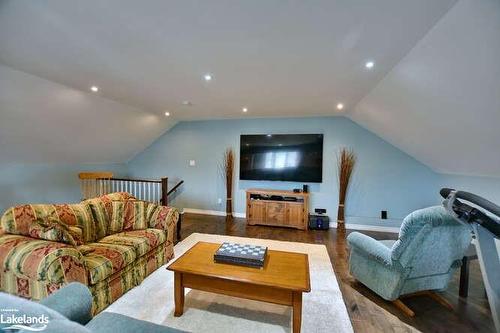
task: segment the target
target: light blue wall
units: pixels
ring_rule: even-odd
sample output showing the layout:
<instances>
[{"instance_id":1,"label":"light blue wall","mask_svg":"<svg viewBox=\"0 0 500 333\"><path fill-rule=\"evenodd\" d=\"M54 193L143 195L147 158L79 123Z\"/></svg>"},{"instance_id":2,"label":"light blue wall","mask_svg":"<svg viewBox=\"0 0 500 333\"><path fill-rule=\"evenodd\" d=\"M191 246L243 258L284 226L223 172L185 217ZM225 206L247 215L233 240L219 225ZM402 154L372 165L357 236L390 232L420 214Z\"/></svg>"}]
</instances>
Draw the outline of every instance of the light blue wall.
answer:
<instances>
[{"instance_id":1,"label":"light blue wall","mask_svg":"<svg viewBox=\"0 0 500 333\"><path fill-rule=\"evenodd\" d=\"M444 187L453 188L474 193L487 199L500 206L500 178L489 177L473 176L452 175L448 174L440 174L440 187Z\"/></svg>"},{"instance_id":2,"label":"light blue wall","mask_svg":"<svg viewBox=\"0 0 500 333\"><path fill-rule=\"evenodd\" d=\"M208 210L224 211L224 205L218 204L218 198L225 198L225 192L218 167L224 151L228 147L233 147L239 155L239 138L241 134L284 133L324 133L324 162L323 184L310 184L312 208L326 208L329 216L336 217L338 199L336 173L336 151L343 146L352 147L357 155L358 160L347 202L347 223L376 224L387 226L399 225L399 220L413 210L435 204L438 187L438 175L427 167L370 132L344 117L316 118L259 119L243 120L224 120L181 122L162 136L149 147L128 163L128 172L130 176L152 178L158 178L166 175L180 178L186 181L183 190L173 202L175 206ZM245 189L257 187L261 188L290 189L301 187L300 183L259 181L236 181L235 190L235 212L245 213ZM388 210L390 220L379 221L380 210ZM188 162L192 159L196 161L196 167L190 167ZM236 176L240 172L236 165Z\"/></svg>"},{"instance_id":3,"label":"light blue wall","mask_svg":"<svg viewBox=\"0 0 500 333\"><path fill-rule=\"evenodd\" d=\"M15 164L0 164L0 215L10 206L27 203L66 203L77 202L81 199L79 181L77 176L79 172L88 171L112 171L118 176L126 176L126 167L124 164L100 165L37 165Z\"/></svg>"},{"instance_id":4,"label":"light blue wall","mask_svg":"<svg viewBox=\"0 0 500 333\"><path fill-rule=\"evenodd\" d=\"M132 176L157 179L164 176L169 176L172 184L176 179L185 179L185 184L171 203L175 206L208 210L224 211L224 204L218 204L217 199L226 197L218 166L225 148L231 146L239 153L239 138L240 134L279 133L324 133L324 171L322 184L310 184L312 207L326 208L330 217L335 218L338 198L335 165L335 152L342 146L352 147L358 156L358 163L354 174L347 205L347 223L372 224L384 226L397 226L405 215L416 209L441 203L438 192L441 187L451 187L476 193L496 203L500 203L500 178L437 174L411 157L346 118L340 117L323 118L303 118L236 120L182 122L166 133L127 164L95 165L40 165L0 164L0 212L13 205L28 203L54 203L79 202L80 192L77 174L82 171L112 171L117 176ZM245 213L245 189L253 187L287 189L301 187L302 183L241 181L236 180L235 191L235 212ZM378 219L381 209L388 210L390 219L386 221ZM195 167L187 166L192 158L197 162Z\"/></svg>"}]
</instances>

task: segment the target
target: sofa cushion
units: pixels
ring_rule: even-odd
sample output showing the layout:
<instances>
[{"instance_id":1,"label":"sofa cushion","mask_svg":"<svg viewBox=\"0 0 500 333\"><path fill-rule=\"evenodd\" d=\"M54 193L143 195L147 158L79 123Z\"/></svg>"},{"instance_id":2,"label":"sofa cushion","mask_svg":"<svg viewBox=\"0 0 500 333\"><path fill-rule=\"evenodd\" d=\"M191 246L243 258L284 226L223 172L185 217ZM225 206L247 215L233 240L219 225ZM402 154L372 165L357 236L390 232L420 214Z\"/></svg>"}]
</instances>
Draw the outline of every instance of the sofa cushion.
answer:
<instances>
[{"instance_id":1,"label":"sofa cushion","mask_svg":"<svg viewBox=\"0 0 500 333\"><path fill-rule=\"evenodd\" d=\"M138 257L141 257L166 241L166 232L162 230L149 228L149 229L129 231L107 236L100 240L99 243L118 244L133 246L135 250Z\"/></svg>"},{"instance_id":2,"label":"sofa cushion","mask_svg":"<svg viewBox=\"0 0 500 333\"><path fill-rule=\"evenodd\" d=\"M126 192L116 192L83 201L82 204L86 204L89 205L91 211L95 221L95 231L93 236L93 241L100 239L106 236L108 230L108 226L110 222L112 214L112 203L116 201L135 200L135 197L130 194Z\"/></svg>"},{"instance_id":3,"label":"sofa cushion","mask_svg":"<svg viewBox=\"0 0 500 333\"><path fill-rule=\"evenodd\" d=\"M112 202L112 207L111 218L108 227L107 234L110 235L118 233L123 231L140 230L147 228L146 211L148 204L147 202L134 200L128 200L124 201L116 201Z\"/></svg>"},{"instance_id":4,"label":"sofa cushion","mask_svg":"<svg viewBox=\"0 0 500 333\"><path fill-rule=\"evenodd\" d=\"M90 284L94 284L105 279L115 273L118 272L131 263L137 258L136 252L133 246L117 244L100 243L90 243L85 245L93 250L85 255L83 260L88 271Z\"/></svg>"},{"instance_id":5,"label":"sofa cushion","mask_svg":"<svg viewBox=\"0 0 500 333\"><path fill-rule=\"evenodd\" d=\"M9 234L14 234L28 236L30 235L30 228L32 224L40 219L44 219L49 218L54 219L68 226L72 233L73 237L77 243L81 243L91 241L95 229L92 213L89 206L85 204L60 204L56 205L50 204L37 204L35 205L22 205L9 208L2 217L0 222L3 230Z\"/></svg>"},{"instance_id":6,"label":"sofa cushion","mask_svg":"<svg viewBox=\"0 0 500 333\"><path fill-rule=\"evenodd\" d=\"M65 282L76 281L86 283L86 277L82 254L74 247L66 244L35 239L18 235L5 235L0 238L0 264L2 269L6 271L10 271L22 278L26 278L44 282L65 283Z\"/></svg>"},{"instance_id":7,"label":"sofa cushion","mask_svg":"<svg viewBox=\"0 0 500 333\"><path fill-rule=\"evenodd\" d=\"M95 223L95 227L94 232L92 236L92 242L102 238L106 235L107 229L111 215L112 209L112 201L108 199L100 197L86 200L82 202L90 207Z\"/></svg>"}]
</instances>

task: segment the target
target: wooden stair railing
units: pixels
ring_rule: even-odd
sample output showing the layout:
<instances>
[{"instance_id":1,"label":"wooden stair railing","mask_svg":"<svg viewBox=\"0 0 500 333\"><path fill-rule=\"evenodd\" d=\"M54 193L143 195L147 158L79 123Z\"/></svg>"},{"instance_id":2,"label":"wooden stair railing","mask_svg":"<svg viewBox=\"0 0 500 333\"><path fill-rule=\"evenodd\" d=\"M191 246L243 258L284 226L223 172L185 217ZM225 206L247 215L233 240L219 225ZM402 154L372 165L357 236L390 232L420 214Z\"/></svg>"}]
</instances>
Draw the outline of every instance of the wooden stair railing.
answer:
<instances>
[{"instance_id":1,"label":"wooden stair railing","mask_svg":"<svg viewBox=\"0 0 500 333\"><path fill-rule=\"evenodd\" d=\"M182 180L178 182L172 189L167 192L167 197L177 191L177 189L185 182Z\"/></svg>"}]
</instances>

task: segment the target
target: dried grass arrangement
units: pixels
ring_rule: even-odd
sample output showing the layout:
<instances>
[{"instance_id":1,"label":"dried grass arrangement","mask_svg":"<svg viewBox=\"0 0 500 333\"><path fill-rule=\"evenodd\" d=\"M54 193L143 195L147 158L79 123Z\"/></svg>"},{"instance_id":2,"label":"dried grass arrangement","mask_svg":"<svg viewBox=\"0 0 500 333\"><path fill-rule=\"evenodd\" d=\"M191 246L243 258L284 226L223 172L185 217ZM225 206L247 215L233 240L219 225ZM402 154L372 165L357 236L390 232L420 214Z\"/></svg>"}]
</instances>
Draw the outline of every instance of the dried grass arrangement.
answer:
<instances>
[{"instance_id":1,"label":"dried grass arrangement","mask_svg":"<svg viewBox=\"0 0 500 333\"><path fill-rule=\"evenodd\" d=\"M339 203L337 219L337 229L345 229L345 202L347 193L349 186L350 181L356 162L356 157L352 149L346 148L341 148L337 155L338 178L339 186Z\"/></svg>"},{"instance_id":2,"label":"dried grass arrangement","mask_svg":"<svg viewBox=\"0 0 500 333\"><path fill-rule=\"evenodd\" d=\"M233 206L232 196L233 194L234 169L234 158L235 160L234 152L232 148L227 148L224 153L221 168L222 173L224 178L226 190L226 212L228 217L232 216Z\"/></svg>"}]
</instances>

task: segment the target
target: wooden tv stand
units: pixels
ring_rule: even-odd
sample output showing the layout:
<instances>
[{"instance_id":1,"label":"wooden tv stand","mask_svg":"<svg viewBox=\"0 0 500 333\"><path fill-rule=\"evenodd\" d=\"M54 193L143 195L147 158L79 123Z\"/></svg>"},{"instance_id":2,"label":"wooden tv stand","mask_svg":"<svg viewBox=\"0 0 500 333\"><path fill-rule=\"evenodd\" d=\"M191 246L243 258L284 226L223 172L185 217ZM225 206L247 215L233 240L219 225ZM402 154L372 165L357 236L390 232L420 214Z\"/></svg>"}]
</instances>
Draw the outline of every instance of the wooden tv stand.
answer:
<instances>
[{"instance_id":1,"label":"wooden tv stand","mask_svg":"<svg viewBox=\"0 0 500 333\"><path fill-rule=\"evenodd\" d=\"M246 192L246 216L248 225L256 225L254 224L288 227L307 230L308 226L309 198L309 193L295 193L291 191L269 190L259 189L248 189ZM283 198L289 198L294 201L285 200ZM272 196L278 197L280 198L272 198Z\"/></svg>"}]
</instances>

